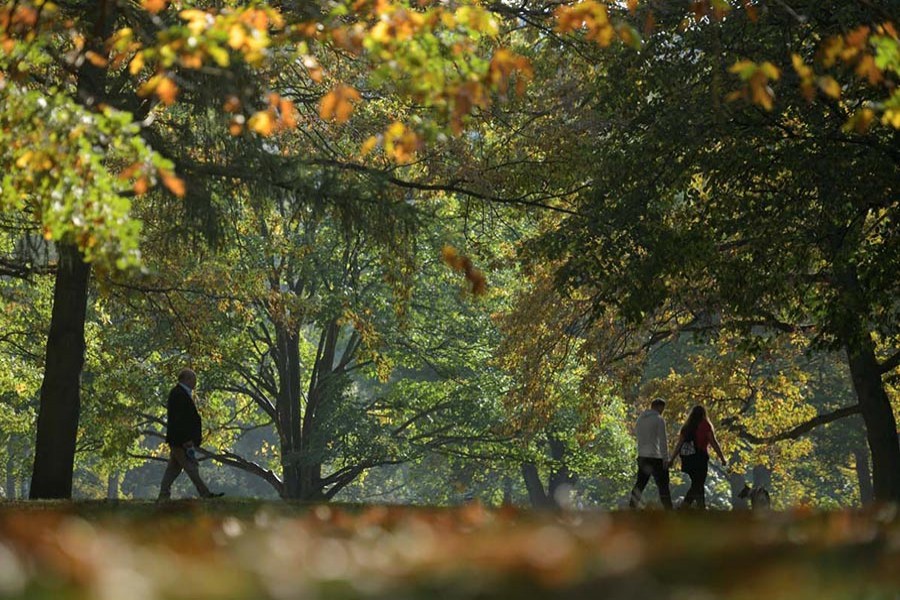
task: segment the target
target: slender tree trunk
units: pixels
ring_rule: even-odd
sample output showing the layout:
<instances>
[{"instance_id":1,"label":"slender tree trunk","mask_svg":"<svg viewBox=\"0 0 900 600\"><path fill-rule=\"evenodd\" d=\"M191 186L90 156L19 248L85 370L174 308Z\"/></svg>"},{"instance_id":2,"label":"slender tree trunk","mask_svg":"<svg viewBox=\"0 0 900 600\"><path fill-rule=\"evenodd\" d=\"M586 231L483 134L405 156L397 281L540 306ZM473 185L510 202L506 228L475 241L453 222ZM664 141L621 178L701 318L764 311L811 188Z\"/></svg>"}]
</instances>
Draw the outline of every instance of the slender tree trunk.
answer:
<instances>
[{"instance_id":1,"label":"slender tree trunk","mask_svg":"<svg viewBox=\"0 0 900 600\"><path fill-rule=\"evenodd\" d=\"M120 474L117 472L113 472L108 475L107 482L107 499L112 500L117 500L119 497L119 482Z\"/></svg>"},{"instance_id":2,"label":"slender tree trunk","mask_svg":"<svg viewBox=\"0 0 900 600\"><path fill-rule=\"evenodd\" d=\"M855 461L855 469L858 478L861 504L864 506L871 504L874 500L874 492L869 462L869 453L865 447L858 447L853 450Z\"/></svg>"},{"instance_id":3,"label":"slender tree trunk","mask_svg":"<svg viewBox=\"0 0 900 600\"><path fill-rule=\"evenodd\" d=\"M80 410L80 385L85 349L84 330L90 268L84 261L79 249L71 244L59 244L59 259L49 335L47 342L44 378L40 393L40 400L35 447L35 455L30 494L31 498L71 498L75 450Z\"/></svg>"},{"instance_id":4,"label":"slender tree trunk","mask_svg":"<svg viewBox=\"0 0 900 600\"><path fill-rule=\"evenodd\" d=\"M503 498L502 502L503 506L511 506L513 503L512 484L512 480L508 477L504 477L502 489L503 489Z\"/></svg>"},{"instance_id":5,"label":"slender tree trunk","mask_svg":"<svg viewBox=\"0 0 900 600\"><path fill-rule=\"evenodd\" d=\"M856 343L848 343L846 347L852 379L866 427L867 439L872 458L873 484L874 498L879 501L900 502L900 444L898 440L897 425L890 402L884 387L878 362L874 350L874 344L870 335L856 336Z\"/></svg>"},{"instance_id":6,"label":"slender tree trunk","mask_svg":"<svg viewBox=\"0 0 900 600\"><path fill-rule=\"evenodd\" d=\"M5 488L7 500L12 500L16 499L15 454L12 437L11 435L7 443L6 477Z\"/></svg>"}]
</instances>

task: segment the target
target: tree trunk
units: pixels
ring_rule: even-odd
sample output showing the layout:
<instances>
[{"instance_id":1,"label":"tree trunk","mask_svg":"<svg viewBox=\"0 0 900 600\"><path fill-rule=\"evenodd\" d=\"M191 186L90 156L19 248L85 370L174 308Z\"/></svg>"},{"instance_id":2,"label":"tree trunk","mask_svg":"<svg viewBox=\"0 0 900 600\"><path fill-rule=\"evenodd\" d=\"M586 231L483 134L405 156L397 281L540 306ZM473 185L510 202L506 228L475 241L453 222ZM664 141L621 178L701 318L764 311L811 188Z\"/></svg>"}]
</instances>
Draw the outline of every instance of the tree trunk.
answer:
<instances>
[{"instance_id":1,"label":"tree trunk","mask_svg":"<svg viewBox=\"0 0 900 600\"><path fill-rule=\"evenodd\" d=\"M112 500L117 500L119 496L119 472L113 472L108 475L107 484L107 499Z\"/></svg>"},{"instance_id":2,"label":"tree trunk","mask_svg":"<svg viewBox=\"0 0 900 600\"><path fill-rule=\"evenodd\" d=\"M565 462L566 448L566 443L549 434L548 440L551 458L558 467L552 470L549 479L548 494L553 506L571 506L572 492L577 481L577 476L568 467Z\"/></svg>"},{"instance_id":3,"label":"tree trunk","mask_svg":"<svg viewBox=\"0 0 900 600\"><path fill-rule=\"evenodd\" d=\"M5 487L6 495L7 500L12 500L16 499L15 455L15 451L13 445L12 436L7 443L6 477Z\"/></svg>"},{"instance_id":4,"label":"tree trunk","mask_svg":"<svg viewBox=\"0 0 900 600\"><path fill-rule=\"evenodd\" d=\"M549 508L553 508L553 501L545 491L536 466L532 463L522 463L522 473L532 507L542 509Z\"/></svg>"},{"instance_id":5,"label":"tree trunk","mask_svg":"<svg viewBox=\"0 0 900 600\"><path fill-rule=\"evenodd\" d=\"M855 469L858 478L861 504L865 506L874 502L874 492L869 463L869 454L865 447L858 447L853 450L855 461Z\"/></svg>"},{"instance_id":6,"label":"tree trunk","mask_svg":"<svg viewBox=\"0 0 900 600\"><path fill-rule=\"evenodd\" d=\"M749 508L748 502L747 498L742 498L738 496L746 485L746 480L744 475L734 472L733 472L728 475L728 480L730 488L732 508L734 510L745 510Z\"/></svg>"},{"instance_id":7,"label":"tree trunk","mask_svg":"<svg viewBox=\"0 0 900 600\"><path fill-rule=\"evenodd\" d=\"M41 389L35 448L35 457L29 498L71 498L75 450L80 408L80 384L85 348L84 331L90 269L77 247L71 244L59 244L59 262L55 286L50 328L47 344L44 377Z\"/></svg>"},{"instance_id":8,"label":"tree trunk","mask_svg":"<svg viewBox=\"0 0 900 600\"><path fill-rule=\"evenodd\" d=\"M58 245L59 261L55 286L50 328L47 343L44 376L40 394L34 464L30 489L30 498L71 498L75 448L80 410L80 382L85 350L84 330L90 269L77 247L73 243L65 242ZM107 57L106 41L112 31L116 14L116 0L100 0L86 5L84 18L94 26L87 40L86 49ZM106 68L85 59L79 67L76 85L78 101L87 107L97 107L106 100Z\"/></svg>"},{"instance_id":9,"label":"tree trunk","mask_svg":"<svg viewBox=\"0 0 900 600\"><path fill-rule=\"evenodd\" d=\"M762 488L767 488L771 493L771 470L763 464L758 464L753 467L752 473L753 483L753 489Z\"/></svg>"},{"instance_id":10,"label":"tree trunk","mask_svg":"<svg viewBox=\"0 0 900 600\"><path fill-rule=\"evenodd\" d=\"M846 347L852 379L866 428L867 439L872 459L874 498L879 501L900 502L900 444L898 440L897 425L890 402L884 388L880 368L874 350L874 344L869 334L854 336L855 341L848 343Z\"/></svg>"}]
</instances>

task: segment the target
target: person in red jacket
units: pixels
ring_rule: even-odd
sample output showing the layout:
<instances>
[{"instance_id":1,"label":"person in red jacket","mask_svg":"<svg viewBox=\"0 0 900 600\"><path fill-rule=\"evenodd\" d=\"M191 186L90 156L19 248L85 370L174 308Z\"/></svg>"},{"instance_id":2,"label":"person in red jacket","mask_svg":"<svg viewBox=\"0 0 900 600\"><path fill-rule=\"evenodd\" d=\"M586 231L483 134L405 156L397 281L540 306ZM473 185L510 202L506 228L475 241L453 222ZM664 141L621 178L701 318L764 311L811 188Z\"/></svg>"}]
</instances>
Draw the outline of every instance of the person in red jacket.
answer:
<instances>
[{"instance_id":1,"label":"person in red jacket","mask_svg":"<svg viewBox=\"0 0 900 600\"><path fill-rule=\"evenodd\" d=\"M170 448L170 457L160 487L159 500L169 499L171 495L171 486L183 470L187 473L201 497L207 498L220 497L224 493L212 493L200 477L198 461L194 449L200 447L202 430L201 419L193 399L193 392L197 382L197 376L193 370L185 368L178 374L178 382L169 393L167 404L167 431L165 440Z\"/></svg>"},{"instance_id":2,"label":"person in red jacket","mask_svg":"<svg viewBox=\"0 0 900 600\"><path fill-rule=\"evenodd\" d=\"M716 436L714 429L707 416L706 409L700 405L694 406L680 432L679 441L669 462L670 468L679 455L682 461L682 471L689 475L691 482L691 486L684 498L682 504L683 508L696 504L697 508L705 509L705 484L708 473L709 461L709 446L713 447L723 466L728 466Z\"/></svg>"}]
</instances>

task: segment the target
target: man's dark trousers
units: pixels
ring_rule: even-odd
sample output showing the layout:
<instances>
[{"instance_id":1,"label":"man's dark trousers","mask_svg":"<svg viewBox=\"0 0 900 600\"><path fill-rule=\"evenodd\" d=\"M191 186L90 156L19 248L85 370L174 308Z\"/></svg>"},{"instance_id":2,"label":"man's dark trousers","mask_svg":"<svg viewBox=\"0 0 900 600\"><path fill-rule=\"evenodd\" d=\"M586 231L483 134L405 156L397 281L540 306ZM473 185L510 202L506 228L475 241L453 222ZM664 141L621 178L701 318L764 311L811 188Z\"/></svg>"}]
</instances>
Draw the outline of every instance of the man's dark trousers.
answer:
<instances>
[{"instance_id":1,"label":"man's dark trousers","mask_svg":"<svg viewBox=\"0 0 900 600\"><path fill-rule=\"evenodd\" d=\"M643 492L650 478L653 478L658 489L661 503L667 509L671 509L672 505L670 489L669 472L665 463L664 459L658 458L638 457L638 471L636 483L632 491L629 506L633 508L637 506L641 498Z\"/></svg>"}]
</instances>

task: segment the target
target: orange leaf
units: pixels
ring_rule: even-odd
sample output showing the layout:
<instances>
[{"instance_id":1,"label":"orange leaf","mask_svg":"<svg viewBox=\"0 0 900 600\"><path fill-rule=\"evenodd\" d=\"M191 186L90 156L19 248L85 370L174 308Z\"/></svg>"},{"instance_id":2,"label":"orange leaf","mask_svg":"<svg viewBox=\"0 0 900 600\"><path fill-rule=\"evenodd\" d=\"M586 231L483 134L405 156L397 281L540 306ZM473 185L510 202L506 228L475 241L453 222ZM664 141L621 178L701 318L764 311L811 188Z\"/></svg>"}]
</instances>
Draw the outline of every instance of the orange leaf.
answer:
<instances>
[{"instance_id":1,"label":"orange leaf","mask_svg":"<svg viewBox=\"0 0 900 600\"><path fill-rule=\"evenodd\" d=\"M226 100L223 106L223 110L228 113L236 113L240 111L241 106L241 102L239 98L235 95L229 95Z\"/></svg>"},{"instance_id":2,"label":"orange leaf","mask_svg":"<svg viewBox=\"0 0 900 600\"><path fill-rule=\"evenodd\" d=\"M184 197L186 190L185 184L183 180L175 175L167 171L162 171L160 174L164 185L167 189L179 198Z\"/></svg>"},{"instance_id":3,"label":"orange leaf","mask_svg":"<svg viewBox=\"0 0 900 600\"><path fill-rule=\"evenodd\" d=\"M280 98L278 104L278 109L281 119L282 125L286 128L292 129L297 126L297 111L293 103L290 99Z\"/></svg>"},{"instance_id":4,"label":"orange leaf","mask_svg":"<svg viewBox=\"0 0 900 600\"><path fill-rule=\"evenodd\" d=\"M179 90L176 84L172 80L167 77L163 77L156 86L155 93L166 106L170 105L174 103Z\"/></svg>"},{"instance_id":5,"label":"orange leaf","mask_svg":"<svg viewBox=\"0 0 900 600\"><path fill-rule=\"evenodd\" d=\"M141 177L134 182L133 188L134 192L139 196L144 194L148 191L149 187L149 180L145 177Z\"/></svg>"},{"instance_id":6,"label":"orange leaf","mask_svg":"<svg viewBox=\"0 0 900 600\"><path fill-rule=\"evenodd\" d=\"M344 85L338 85L322 98L319 105L319 111L320 117L324 120L329 120L333 119L339 123L343 123L349 120L354 108L355 103L360 101L361 97L358 91L352 87Z\"/></svg>"},{"instance_id":7,"label":"orange leaf","mask_svg":"<svg viewBox=\"0 0 900 600\"><path fill-rule=\"evenodd\" d=\"M155 14L165 10L168 4L168 0L142 0L141 4L144 9L150 12Z\"/></svg>"},{"instance_id":8,"label":"orange leaf","mask_svg":"<svg viewBox=\"0 0 900 600\"><path fill-rule=\"evenodd\" d=\"M85 53L85 58L94 66L102 68L107 66L108 62L107 58L91 50L90 50Z\"/></svg>"}]
</instances>

